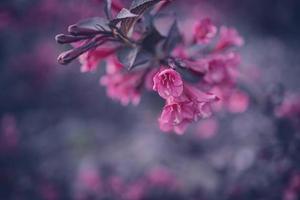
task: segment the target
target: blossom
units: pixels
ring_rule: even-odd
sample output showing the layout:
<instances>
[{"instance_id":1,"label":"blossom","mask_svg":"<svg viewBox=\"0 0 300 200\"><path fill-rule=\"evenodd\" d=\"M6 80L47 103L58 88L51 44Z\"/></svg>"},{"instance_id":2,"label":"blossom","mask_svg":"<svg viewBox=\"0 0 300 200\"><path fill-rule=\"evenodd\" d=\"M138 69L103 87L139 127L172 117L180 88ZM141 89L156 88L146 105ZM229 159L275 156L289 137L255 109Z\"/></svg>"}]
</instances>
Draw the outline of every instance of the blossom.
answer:
<instances>
[{"instance_id":1,"label":"blossom","mask_svg":"<svg viewBox=\"0 0 300 200\"><path fill-rule=\"evenodd\" d=\"M230 54L222 55L214 55L210 58L208 59L207 64L208 62L207 71L204 77L204 81L210 84L217 85L215 84L222 85L229 85L234 83L235 82L237 71L236 73L236 68L240 61L240 59L238 55L234 53L228 53Z\"/></svg>"},{"instance_id":2,"label":"blossom","mask_svg":"<svg viewBox=\"0 0 300 200\"><path fill-rule=\"evenodd\" d=\"M201 75L207 73L208 71L209 64L209 60L204 58L202 59L197 60L193 61L189 60L188 59L183 61L183 62L186 66L186 67L194 72L200 73Z\"/></svg>"},{"instance_id":3,"label":"blossom","mask_svg":"<svg viewBox=\"0 0 300 200\"><path fill-rule=\"evenodd\" d=\"M192 86L185 85L183 95L177 98L169 99L164 107L160 117L159 118L160 129L166 132L173 131L178 134L183 134L187 127L192 121L196 121L200 119L209 117L211 114L211 104L219 99L219 98L212 94L202 92Z\"/></svg>"},{"instance_id":4,"label":"blossom","mask_svg":"<svg viewBox=\"0 0 300 200\"><path fill-rule=\"evenodd\" d=\"M227 107L228 105L228 110L232 113L242 113L246 111L249 105L249 98L247 94L241 91L237 90L232 93L228 100Z\"/></svg>"},{"instance_id":5,"label":"blossom","mask_svg":"<svg viewBox=\"0 0 300 200\"><path fill-rule=\"evenodd\" d=\"M102 77L101 77L100 81L101 85L106 86L106 91L108 96L115 100L120 101L123 105L127 105L131 102L135 105L137 105L140 101L140 96L139 87L141 84L141 79L143 75L143 71L137 71L129 73L122 70L121 64L116 61L116 59L113 59L113 61L109 61L107 65L107 71L108 73Z\"/></svg>"},{"instance_id":6,"label":"blossom","mask_svg":"<svg viewBox=\"0 0 300 200\"><path fill-rule=\"evenodd\" d=\"M153 86L153 90L158 92L161 97L165 99L169 98L170 97L178 97L182 94L183 90L183 82L179 73L174 70L170 68L166 69L163 69L156 74L153 78L154 85Z\"/></svg>"},{"instance_id":7,"label":"blossom","mask_svg":"<svg viewBox=\"0 0 300 200\"><path fill-rule=\"evenodd\" d=\"M122 70L123 66L115 56L111 56L113 57L109 57L107 60L106 65L106 73L109 74L114 74L120 72Z\"/></svg>"},{"instance_id":8,"label":"blossom","mask_svg":"<svg viewBox=\"0 0 300 200\"><path fill-rule=\"evenodd\" d=\"M212 38L214 38L217 32L217 30L216 26L212 24L211 20L209 18L205 18L198 23L195 28L195 38L198 43L206 44L210 42Z\"/></svg>"},{"instance_id":9,"label":"blossom","mask_svg":"<svg viewBox=\"0 0 300 200\"><path fill-rule=\"evenodd\" d=\"M219 97L212 93L209 93L203 92L197 88L193 86L186 84L185 87L185 92L184 92L187 99L189 99L189 101L193 102L194 110L194 120L202 119L203 118L207 118L211 116L212 112L212 104L219 101Z\"/></svg>"},{"instance_id":10,"label":"blossom","mask_svg":"<svg viewBox=\"0 0 300 200\"><path fill-rule=\"evenodd\" d=\"M146 74L144 82L144 85L147 90L152 91L153 89L154 84L153 80L154 76L158 73L159 69L155 68L150 70Z\"/></svg>"},{"instance_id":11,"label":"blossom","mask_svg":"<svg viewBox=\"0 0 300 200\"><path fill-rule=\"evenodd\" d=\"M219 128L219 124L218 124L217 120L211 118L202 121L197 125L197 129L196 136L200 139L209 139L215 136Z\"/></svg>"},{"instance_id":12,"label":"blossom","mask_svg":"<svg viewBox=\"0 0 300 200\"><path fill-rule=\"evenodd\" d=\"M163 131L168 132L173 130L178 134L183 134L186 129L188 125L188 124L192 122L194 118L194 110L192 104L192 102L174 102L164 106L162 113L159 119L160 129Z\"/></svg>"},{"instance_id":13,"label":"blossom","mask_svg":"<svg viewBox=\"0 0 300 200\"><path fill-rule=\"evenodd\" d=\"M222 85L214 87L209 91L217 95L221 100L221 101L216 102L213 106L213 111L218 111L225 110L231 113L236 113L234 114L246 112L249 106L250 102L250 100L248 94L241 90L227 85L223 86Z\"/></svg>"},{"instance_id":14,"label":"blossom","mask_svg":"<svg viewBox=\"0 0 300 200\"><path fill-rule=\"evenodd\" d=\"M102 59L106 58L115 52L115 49L113 48L103 47L93 50L89 51L83 54L79 57L79 60L81 64L81 72L89 72L94 71L96 70L99 63Z\"/></svg>"},{"instance_id":15,"label":"blossom","mask_svg":"<svg viewBox=\"0 0 300 200\"><path fill-rule=\"evenodd\" d=\"M182 32L176 20L171 20L165 17L154 22L154 20L139 21L138 18L142 18L145 10L154 7L150 13L154 15L170 1L161 2L157 1L133 1L129 9L124 8L120 0L106 4L106 18L98 17L90 18L69 26L67 34L60 34L55 37L59 44L76 43L72 50L62 53L58 58L59 64L67 64L79 57L82 67L80 71L84 72L96 70L99 63L105 59L107 64L106 73L100 80L101 85L105 86L107 95L113 99L119 101L124 105L131 103L135 105L140 102L142 88L151 89L157 92L166 102L158 121L163 131L173 131L181 135L191 122L210 117L212 113L212 105L220 99L213 93L209 93L214 88L218 88L226 101L224 104L233 112L243 112L249 104L246 95L236 94L230 97L231 92L235 90L235 86L238 73L236 68L240 61L238 54L232 51L229 47L240 46L244 43L243 39L234 28L229 28L224 26L220 28L219 38L215 38L218 30L209 18L202 19L195 25L194 20L187 20L183 24L188 30L192 25L194 30ZM214 40L215 47L205 46ZM166 24L173 22L171 26L166 26Z\"/></svg>"},{"instance_id":16,"label":"blossom","mask_svg":"<svg viewBox=\"0 0 300 200\"><path fill-rule=\"evenodd\" d=\"M220 30L220 36L219 40L216 45L215 49L218 50L223 50L230 47L236 46L238 47L243 45L244 44L244 40L243 39L236 30L237 29L231 28L227 28L229 27L222 26Z\"/></svg>"}]
</instances>

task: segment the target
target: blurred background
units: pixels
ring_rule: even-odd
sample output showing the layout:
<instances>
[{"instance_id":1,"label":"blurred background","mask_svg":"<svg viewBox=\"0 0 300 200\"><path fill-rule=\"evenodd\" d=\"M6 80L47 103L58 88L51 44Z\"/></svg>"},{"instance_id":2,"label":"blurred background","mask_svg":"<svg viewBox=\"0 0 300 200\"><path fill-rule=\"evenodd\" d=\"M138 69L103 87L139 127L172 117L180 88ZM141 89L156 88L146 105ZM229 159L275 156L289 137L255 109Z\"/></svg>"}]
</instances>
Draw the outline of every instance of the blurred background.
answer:
<instances>
[{"instance_id":1,"label":"blurred background","mask_svg":"<svg viewBox=\"0 0 300 200\"><path fill-rule=\"evenodd\" d=\"M249 94L250 101L247 111L238 114L220 113L212 120L208 120L192 127L182 136L162 133L158 128L157 119L163 102L155 93L144 93L140 105L125 107L107 97L104 88L99 85L99 77L104 71L101 67L96 73L80 73L78 60L67 67L58 65L56 60L59 53L69 48L57 45L54 39L55 35L66 31L68 25L87 17L103 15L103 0L1 0L0 5L0 143L0 200L44 199L48 200L71 199L123 199L127 200L152 199L190 199L194 200L209 199L279 199L292 200L300 199L300 158L299 113L292 119L278 119L271 114L274 99L283 99L285 93L297 94L299 90L300 60L299 54L300 50L300 1L296 0L198 0L174 1L166 11L170 13L176 12L183 32L185 22L210 17L219 25L225 25L235 27L245 39L245 45L241 50L243 59L241 69L245 77L238 86Z\"/></svg>"}]
</instances>

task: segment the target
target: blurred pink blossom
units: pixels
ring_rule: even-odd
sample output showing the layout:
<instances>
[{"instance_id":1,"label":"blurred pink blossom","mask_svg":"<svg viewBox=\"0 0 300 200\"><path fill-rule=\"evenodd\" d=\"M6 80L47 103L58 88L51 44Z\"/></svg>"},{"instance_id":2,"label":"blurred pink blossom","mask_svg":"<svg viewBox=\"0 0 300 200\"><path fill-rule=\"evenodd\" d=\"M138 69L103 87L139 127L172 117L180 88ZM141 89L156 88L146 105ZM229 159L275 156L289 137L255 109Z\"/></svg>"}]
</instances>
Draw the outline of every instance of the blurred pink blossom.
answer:
<instances>
[{"instance_id":1,"label":"blurred pink blossom","mask_svg":"<svg viewBox=\"0 0 300 200\"><path fill-rule=\"evenodd\" d=\"M238 47L243 45L244 44L244 40L239 34L236 29L232 28L229 28L225 26L222 26L220 29L220 37L216 45L215 49L218 51L226 49L232 47L236 46Z\"/></svg>"},{"instance_id":2,"label":"blurred pink blossom","mask_svg":"<svg viewBox=\"0 0 300 200\"><path fill-rule=\"evenodd\" d=\"M231 95L228 100L227 106L229 111L232 113L242 113L246 111L249 106L249 96L244 92L237 90L231 94Z\"/></svg>"},{"instance_id":3,"label":"blurred pink blossom","mask_svg":"<svg viewBox=\"0 0 300 200\"><path fill-rule=\"evenodd\" d=\"M204 76L204 81L205 81L210 84L213 84L226 85L235 83L236 77L236 69L239 63L240 63L240 56L234 53L229 53L227 54L218 55L220 54L212 55L208 60L208 67L207 71Z\"/></svg>"},{"instance_id":4,"label":"blurred pink blossom","mask_svg":"<svg viewBox=\"0 0 300 200\"><path fill-rule=\"evenodd\" d=\"M211 119L207 119L200 121L198 125L197 124L196 135L199 139L209 139L215 136L219 128L219 125L216 119L210 118Z\"/></svg>"},{"instance_id":5,"label":"blurred pink blossom","mask_svg":"<svg viewBox=\"0 0 300 200\"><path fill-rule=\"evenodd\" d=\"M85 53L79 57L79 60L82 66L81 67L81 72L86 72L95 71L101 60L105 59L106 58L115 52L115 48L111 47L103 47L101 46L94 50L89 51Z\"/></svg>"},{"instance_id":6,"label":"blurred pink blossom","mask_svg":"<svg viewBox=\"0 0 300 200\"><path fill-rule=\"evenodd\" d=\"M209 43L211 40L211 39L215 37L217 32L217 27L214 25L213 24L209 18L205 18L199 22L198 23L195 28L195 39L198 43L205 44Z\"/></svg>"},{"instance_id":7,"label":"blurred pink blossom","mask_svg":"<svg viewBox=\"0 0 300 200\"><path fill-rule=\"evenodd\" d=\"M121 64L116 60L118 59L110 58L113 59L108 61L107 70L107 74L102 77L101 77L100 81L101 85L106 86L106 91L108 96L115 100L119 101L124 105L128 105L131 101L133 105L137 105L140 101L140 93L139 88L143 83L141 79L142 79L143 75L143 71L137 71L130 73L123 70L121 69L123 68Z\"/></svg>"}]
</instances>

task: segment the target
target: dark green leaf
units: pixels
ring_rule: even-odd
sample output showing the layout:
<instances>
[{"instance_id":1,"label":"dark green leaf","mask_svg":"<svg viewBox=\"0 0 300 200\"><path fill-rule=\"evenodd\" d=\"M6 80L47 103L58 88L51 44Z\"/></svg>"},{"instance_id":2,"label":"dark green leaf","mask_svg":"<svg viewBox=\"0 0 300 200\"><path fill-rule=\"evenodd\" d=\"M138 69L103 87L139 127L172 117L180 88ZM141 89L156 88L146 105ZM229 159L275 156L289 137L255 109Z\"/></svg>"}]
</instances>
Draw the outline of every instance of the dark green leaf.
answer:
<instances>
[{"instance_id":1,"label":"dark green leaf","mask_svg":"<svg viewBox=\"0 0 300 200\"><path fill-rule=\"evenodd\" d=\"M124 47L117 52L117 56L118 56L120 62L130 70L133 67L137 57L138 51L139 53L139 48Z\"/></svg>"},{"instance_id":2,"label":"dark green leaf","mask_svg":"<svg viewBox=\"0 0 300 200\"><path fill-rule=\"evenodd\" d=\"M142 43L143 48L150 52L154 53L156 49L157 44L165 38L165 37L162 36L154 26L149 26L150 29L143 40Z\"/></svg>"},{"instance_id":3,"label":"dark green leaf","mask_svg":"<svg viewBox=\"0 0 300 200\"><path fill-rule=\"evenodd\" d=\"M171 27L167 36L167 38L163 46L164 50L168 53L170 53L176 46L176 45L182 41L182 38L177 25L177 21L174 21L173 25Z\"/></svg>"}]
</instances>

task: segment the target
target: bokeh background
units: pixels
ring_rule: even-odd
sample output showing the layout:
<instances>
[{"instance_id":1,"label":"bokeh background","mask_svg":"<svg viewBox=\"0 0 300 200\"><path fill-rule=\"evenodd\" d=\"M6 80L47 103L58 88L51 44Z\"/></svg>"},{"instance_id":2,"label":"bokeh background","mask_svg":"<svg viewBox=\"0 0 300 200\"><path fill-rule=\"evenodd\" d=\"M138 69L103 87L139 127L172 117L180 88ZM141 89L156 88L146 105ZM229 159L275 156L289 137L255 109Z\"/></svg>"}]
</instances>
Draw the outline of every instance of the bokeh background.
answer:
<instances>
[{"instance_id":1,"label":"bokeh background","mask_svg":"<svg viewBox=\"0 0 300 200\"><path fill-rule=\"evenodd\" d=\"M252 199L276 199L295 200L300 198L300 171L300 147L299 124L277 119L269 113L270 99L282 98L283 93L299 93L300 54L300 2L296 0L189 0L183 1L175 0L166 12L177 14L183 32L189 32L183 27L187 21L210 17L219 25L234 26L245 39L245 46L241 49L243 60L241 69L245 77L239 86L250 95L250 102L247 112L238 114L222 113L217 116L218 129L203 136L196 124L182 136L162 133L157 126L157 117L163 104L162 100L154 93L145 93L140 105L125 107L107 97L104 88L99 85L99 76L104 72L101 68L95 73L80 73L78 61L66 66L58 65L56 59L59 52L68 48L56 44L54 38L57 33L65 32L68 25L86 17L102 15L102 0L0 0L0 119L1 123L0 144L0 200L43 199L47 200L70 199L138 199L142 184L146 185L147 191L142 199ZM115 190L122 194L115 195Z\"/></svg>"}]
</instances>

